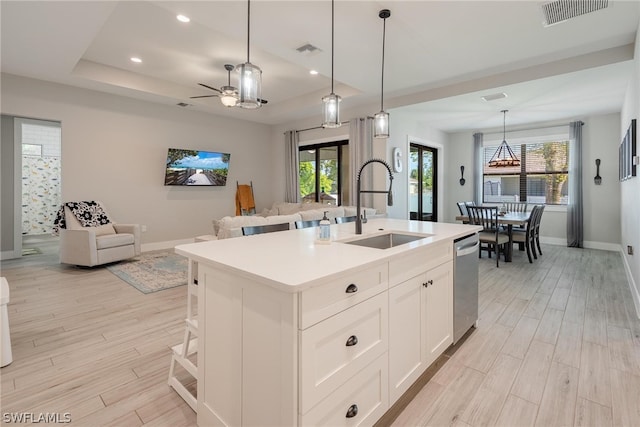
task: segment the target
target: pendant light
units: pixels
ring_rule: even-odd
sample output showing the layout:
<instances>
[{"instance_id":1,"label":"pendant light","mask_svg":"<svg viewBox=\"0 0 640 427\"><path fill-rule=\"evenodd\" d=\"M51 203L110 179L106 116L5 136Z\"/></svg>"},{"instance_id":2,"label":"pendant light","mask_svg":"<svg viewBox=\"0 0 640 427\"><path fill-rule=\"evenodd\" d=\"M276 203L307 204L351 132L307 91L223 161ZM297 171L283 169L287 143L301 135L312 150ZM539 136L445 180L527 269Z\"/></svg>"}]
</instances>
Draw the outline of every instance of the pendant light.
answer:
<instances>
[{"instance_id":1,"label":"pendant light","mask_svg":"<svg viewBox=\"0 0 640 427\"><path fill-rule=\"evenodd\" d=\"M382 51L381 96L381 111L374 115L374 138L389 138L389 114L384 111L384 57L385 47L386 25L386 20L391 14L390 10L384 9L379 12L379 16L383 21L383 34Z\"/></svg>"},{"instance_id":2,"label":"pendant light","mask_svg":"<svg viewBox=\"0 0 640 427\"><path fill-rule=\"evenodd\" d=\"M331 85L331 92L329 95L322 97L323 107L323 119L322 128L337 128L341 126L339 115L339 105L342 98L334 93L334 0L332 0L331 5Z\"/></svg>"},{"instance_id":3,"label":"pendant light","mask_svg":"<svg viewBox=\"0 0 640 427\"><path fill-rule=\"evenodd\" d=\"M516 156L506 141L506 113L509 110L502 110L503 116L503 140L501 144L488 163L488 167L517 167L521 165L520 160Z\"/></svg>"},{"instance_id":4,"label":"pendant light","mask_svg":"<svg viewBox=\"0 0 640 427\"><path fill-rule=\"evenodd\" d=\"M261 107L261 69L250 62L250 0L248 0L247 18L247 62L243 64L239 64L236 68L239 73L238 96L238 101L237 106L241 108L250 109L255 109Z\"/></svg>"}]
</instances>

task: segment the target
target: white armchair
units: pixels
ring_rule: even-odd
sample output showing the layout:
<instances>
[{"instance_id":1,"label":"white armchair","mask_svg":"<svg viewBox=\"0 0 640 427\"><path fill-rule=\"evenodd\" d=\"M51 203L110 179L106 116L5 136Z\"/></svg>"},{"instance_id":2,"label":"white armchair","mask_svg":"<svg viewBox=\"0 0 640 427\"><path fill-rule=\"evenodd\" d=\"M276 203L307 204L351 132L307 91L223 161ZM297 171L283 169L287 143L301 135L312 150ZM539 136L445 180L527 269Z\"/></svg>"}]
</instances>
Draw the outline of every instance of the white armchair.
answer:
<instances>
[{"instance_id":1,"label":"white armchair","mask_svg":"<svg viewBox=\"0 0 640 427\"><path fill-rule=\"evenodd\" d=\"M102 225L84 227L75 217L69 208L65 205L64 213L66 228L59 230L60 240L60 263L87 266L94 266L126 259L137 256L141 253L140 247L141 233L139 224L122 224L110 223Z\"/></svg>"}]
</instances>

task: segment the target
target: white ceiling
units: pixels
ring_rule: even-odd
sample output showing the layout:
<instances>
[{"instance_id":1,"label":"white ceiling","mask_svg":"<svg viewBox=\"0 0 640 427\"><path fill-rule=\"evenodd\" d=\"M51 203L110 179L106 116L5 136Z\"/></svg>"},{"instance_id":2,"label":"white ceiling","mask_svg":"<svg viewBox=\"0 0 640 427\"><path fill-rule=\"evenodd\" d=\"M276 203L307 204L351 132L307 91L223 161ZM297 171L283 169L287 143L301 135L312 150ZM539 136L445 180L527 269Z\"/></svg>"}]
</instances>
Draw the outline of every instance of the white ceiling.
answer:
<instances>
[{"instance_id":1,"label":"white ceiling","mask_svg":"<svg viewBox=\"0 0 640 427\"><path fill-rule=\"evenodd\" d=\"M633 47L640 15L640 2L613 0L608 8L549 27L542 26L541 2L533 1L335 1L335 92L343 97L343 109L379 108L382 22L377 13L385 7L392 11L387 23L385 82L385 108L401 108L429 126L448 132L502 126L501 109L509 109L507 120L511 125L620 111L632 70ZM329 1L280 1L254 0L251 4L251 62L263 69L263 97L270 103L255 111L222 107L217 98L189 99L193 96L211 93L196 83L219 87L227 83L226 63L239 64L247 60L247 3L243 1L1 1L1 71L171 105L186 101L192 109L271 124L279 124L317 116L320 123L320 98L330 92L331 62L331 5ZM312 55L301 55L295 49L309 42L322 50ZM487 103L479 97L497 92L507 92L508 98ZM179 13L190 16L191 23L181 23L174 17ZM130 62L131 55L144 59L140 65ZM307 73L311 68L321 72L316 77Z\"/></svg>"}]
</instances>

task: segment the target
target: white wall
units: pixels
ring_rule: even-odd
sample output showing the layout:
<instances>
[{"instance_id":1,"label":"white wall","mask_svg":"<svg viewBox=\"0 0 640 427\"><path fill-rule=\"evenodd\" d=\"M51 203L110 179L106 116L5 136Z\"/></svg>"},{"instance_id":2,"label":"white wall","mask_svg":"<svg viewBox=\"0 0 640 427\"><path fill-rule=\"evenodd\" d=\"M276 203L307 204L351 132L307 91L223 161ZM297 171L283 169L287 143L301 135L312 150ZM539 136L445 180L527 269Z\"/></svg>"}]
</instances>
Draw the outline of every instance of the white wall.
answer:
<instances>
[{"instance_id":1,"label":"white wall","mask_svg":"<svg viewBox=\"0 0 640 427\"><path fill-rule=\"evenodd\" d=\"M61 121L62 125L62 200L101 200L115 219L120 222L133 222L147 225L148 230L143 236L143 244L189 239L199 235L212 233L212 219L235 214L235 182L246 183L253 181L257 210L271 206L277 191L273 179L280 173L272 167L273 146L270 126L250 122L219 117L174 106L166 106L37 80L2 74L2 110L3 114ZM207 150L231 153L228 182L225 187L184 188L163 186L167 151L169 147Z\"/></svg>"},{"instance_id":2,"label":"white wall","mask_svg":"<svg viewBox=\"0 0 640 427\"><path fill-rule=\"evenodd\" d=\"M393 163L392 154L394 148L399 148L402 153L403 166L401 172L394 174L393 190L394 198L394 205L387 208L388 216L392 218L409 219L409 144L414 143L432 147L438 149L438 192L437 213L439 221L443 221L445 198L448 184L444 178L448 153L448 147L446 134L438 130L429 128L420 123L419 119L414 115L402 112L402 108L390 111L390 135L386 149L385 159L391 164Z\"/></svg>"},{"instance_id":3,"label":"white wall","mask_svg":"<svg viewBox=\"0 0 640 427\"><path fill-rule=\"evenodd\" d=\"M623 256L637 312L640 317L640 263L637 258L640 254L640 220L640 173L636 177L621 183L621 201L620 215ZM634 58L634 70L632 79L627 90L619 127L620 134L624 135L632 119L640 120L640 24L636 34ZM628 255L626 249L628 245L634 248L634 255Z\"/></svg>"},{"instance_id":4,"label":"white wall","mask_svg":"<svg viewBox=\"0 0 640 427\"><path fill-rule=\"evenodd\" d=\"M617 149L620 139L619 124L620 114L605 115L573 119L583 121L583 167L584 211L584 235L585 247L616 250L621 240L619 218L620 187L618 180L618 153ZM459 214L455 202L474 200L473 187L473 132L462 132L449 135L449 153L445 178L445 216L443 220L447 222L455 222L455 216ZM541 236L550 242L562 244L566 239L566 208L550 206L545 209L541 229ZM602 185L596 186L593 179L596 174L595 159L601 158L600 174L602 178ZM465 165L465 186L459 185L460 165ZM541 127L558 126L559 122L531 124L530 128ZM492 128L484 133L494 132ZM528 132L518 132L523 135Z\"/></svg>"}]
</instances>

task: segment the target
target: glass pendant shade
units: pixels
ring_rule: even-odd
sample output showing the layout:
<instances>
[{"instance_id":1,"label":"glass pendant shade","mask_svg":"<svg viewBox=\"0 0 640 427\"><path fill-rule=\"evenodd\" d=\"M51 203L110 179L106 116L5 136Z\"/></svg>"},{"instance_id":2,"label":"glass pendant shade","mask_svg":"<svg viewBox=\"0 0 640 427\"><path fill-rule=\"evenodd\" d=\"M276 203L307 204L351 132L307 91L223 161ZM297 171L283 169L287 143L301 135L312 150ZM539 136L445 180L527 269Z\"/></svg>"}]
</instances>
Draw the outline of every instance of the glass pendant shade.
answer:
<instances>
[{"instance_id":1,"label":"glass pendant shade","mask_svg":"<svg viewBox=\"0 0 640 427\"><path fill-rule=\"evenodd\" d=\"M247 109L255 109L261 107L261 76L262 72L260 68L248 62L238 65L236 68L239 74L238 93L238 106Z\"/></svg>"},{"instance_id":2,"label":"glass pendant shade","mask_svg":"<svg viewBox=\"0 0 640 427\"><path fill-rule=\"evenodd\" d=\"M223 86L221 89L222 93L219 97L222 104L227 107L235 107L238 102L238 96L235 87L229 86Z\"/></svg>"},{"instance_id":3,"label":"glass pendant shade","mask_svg":"<svg viewBox=\"0 0 640 427\"><path fill-rule=\"evenodd\" d=\"M322 128L336 128L341 126L339 114L339 105L341 101L341 96L332 93L322 98L323 106L323 119Z\"/></svg>"},{"instance_id":4,"label":"glass pendant shade","mask_svg":"<svg viewBox=\"0 0 640 427\"><path fill-rule=\"evenodd\" d=\"M389 138L389 113L384 111L380 111L374 115L374 138Z\"/></svg>"}]
</instances>

